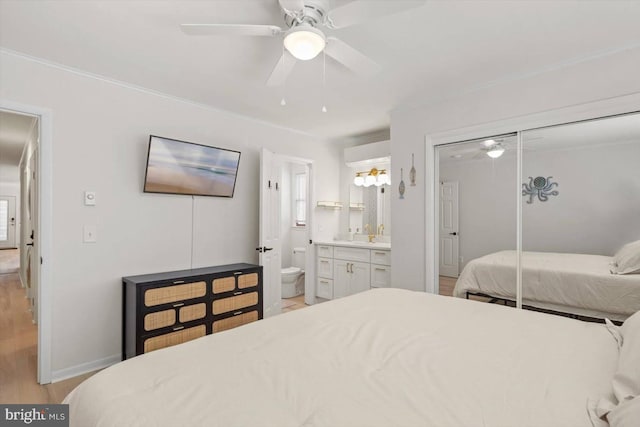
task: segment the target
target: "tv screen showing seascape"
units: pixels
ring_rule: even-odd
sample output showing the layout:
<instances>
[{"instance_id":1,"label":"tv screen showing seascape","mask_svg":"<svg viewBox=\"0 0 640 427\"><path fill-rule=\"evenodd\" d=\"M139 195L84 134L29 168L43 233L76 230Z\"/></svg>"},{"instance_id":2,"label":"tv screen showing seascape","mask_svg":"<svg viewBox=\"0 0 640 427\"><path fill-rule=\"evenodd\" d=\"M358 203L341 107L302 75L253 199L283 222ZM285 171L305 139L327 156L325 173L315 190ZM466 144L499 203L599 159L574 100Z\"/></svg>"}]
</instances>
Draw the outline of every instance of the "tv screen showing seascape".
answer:
<instances>
[{"instance_id":1,"label":"tv screen showing seascape","mask_svg":"<svg viewBox=\"0 0 640 427\"><path fill-rule=\"evenodd\" d=\"M240 156L240 152L191 143L155 136L150 136L148 158L144 190L145 192L211 196L228 197L233 197Z\"/></svg>"}]
</instances>

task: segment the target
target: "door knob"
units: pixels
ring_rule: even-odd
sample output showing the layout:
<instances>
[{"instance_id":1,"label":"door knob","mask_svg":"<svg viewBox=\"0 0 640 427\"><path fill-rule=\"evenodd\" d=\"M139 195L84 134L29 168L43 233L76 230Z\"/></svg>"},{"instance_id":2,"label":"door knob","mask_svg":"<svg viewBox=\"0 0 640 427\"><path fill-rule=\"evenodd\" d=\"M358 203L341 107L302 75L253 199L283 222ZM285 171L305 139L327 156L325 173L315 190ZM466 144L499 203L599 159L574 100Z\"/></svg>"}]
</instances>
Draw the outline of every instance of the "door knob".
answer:
<instances>
[{"instance_id":1,"label":"door knob","mask_svg":"<svg viewBox=\"0 0 640 427\"><path fill-rule=\"evenodd\" d=\"M273 250L273 248L269 248L265 246L264 248L263 246L263 251L266 252Z\"/></svg>"},{"instance_id":2,"label":"door knob","mask_svg":"<svg viewBox=\"0 0 640 427\"><path fill-rule=\"evenodd\" d=\"M448 234L450 235L457 236L457 232L452 232L450 233Z\"/></svg>"}]
</instances>

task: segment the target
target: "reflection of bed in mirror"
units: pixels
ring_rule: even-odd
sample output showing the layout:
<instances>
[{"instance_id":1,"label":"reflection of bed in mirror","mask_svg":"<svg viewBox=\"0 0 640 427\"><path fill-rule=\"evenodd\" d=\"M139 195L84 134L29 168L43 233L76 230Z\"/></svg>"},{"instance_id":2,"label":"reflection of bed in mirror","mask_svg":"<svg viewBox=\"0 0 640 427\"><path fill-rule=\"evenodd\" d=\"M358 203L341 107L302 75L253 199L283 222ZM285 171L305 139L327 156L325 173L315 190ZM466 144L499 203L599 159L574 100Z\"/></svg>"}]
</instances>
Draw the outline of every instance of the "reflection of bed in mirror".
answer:
<instances>
[{"instance_id":1,"label":"reflection of bed in mirror","mask_svg":"<svg viewBox=\"0 0 640 427\"><path fill-rule=\"evenodd\" d=\"M599 319L607 318L618 321L623 321L632 314L640 309L640 274L628 274L624 275L612 274L610 270L614 257L582 254L535 252L522 252L522 285L523 305L548 311ZM470 261L465 267L459 277L453 292L456 297L466 298L470 295L480 295L504 301L514 301L516 297L516 251L500 251Z\"/></svg>"}]
</instances>

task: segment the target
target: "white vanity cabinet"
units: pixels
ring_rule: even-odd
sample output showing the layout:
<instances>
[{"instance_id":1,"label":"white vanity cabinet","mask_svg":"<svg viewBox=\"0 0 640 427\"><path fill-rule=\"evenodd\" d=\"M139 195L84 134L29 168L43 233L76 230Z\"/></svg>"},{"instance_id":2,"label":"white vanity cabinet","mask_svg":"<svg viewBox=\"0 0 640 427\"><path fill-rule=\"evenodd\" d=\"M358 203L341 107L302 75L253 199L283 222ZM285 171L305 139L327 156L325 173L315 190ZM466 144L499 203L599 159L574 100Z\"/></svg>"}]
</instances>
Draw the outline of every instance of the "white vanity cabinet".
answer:
<instances>
[{"instance_id":1,"label":"white vanity cabinet","mask_svg":"<svg viewBox=\"0 0 640 427\"><path fill-rule=\"evenodd\" d=\"M330 299L343 297L377 287L389 287L391 270L390 265L390 249L384 248L363 248L362 245L344 243L324 244L317 244L317 288L316 295L321 298Z\"/></svg>"},{"instance_id":2,"label":"white vanity cabinet","mask_svg":"<svg viewBox=\"0 0 640 427\"><path fill-rule=\"evenodd\" d=\"M350 295L370 289L370 264L362 262L356 262L344 260L334 260L335 266L333 298L338 298Z\"/></svg>"}]
</instances>

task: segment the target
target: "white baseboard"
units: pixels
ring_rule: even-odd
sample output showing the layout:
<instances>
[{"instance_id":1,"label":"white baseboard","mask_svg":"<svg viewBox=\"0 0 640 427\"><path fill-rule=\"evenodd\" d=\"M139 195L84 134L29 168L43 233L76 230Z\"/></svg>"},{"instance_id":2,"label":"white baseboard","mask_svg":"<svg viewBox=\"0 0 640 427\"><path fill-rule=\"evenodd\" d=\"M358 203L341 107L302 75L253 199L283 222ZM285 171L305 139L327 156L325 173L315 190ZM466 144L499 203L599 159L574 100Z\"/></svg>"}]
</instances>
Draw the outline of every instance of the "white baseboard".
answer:
<instances>
[{"instance_id":1,"label":"white baseboard","mask_svg":"<svg viewBox=\"0 0 640 427\"><path fill-rule=\"evenodd\" d=\"M90 372L105 368L121 361L121 354L117 354L101 359L62 369L52 372L52 383L58 382L67 379L81 375Z\"/></svg>"}]
</instances>

